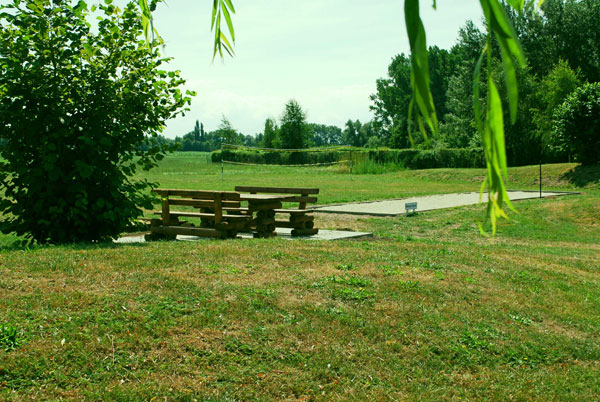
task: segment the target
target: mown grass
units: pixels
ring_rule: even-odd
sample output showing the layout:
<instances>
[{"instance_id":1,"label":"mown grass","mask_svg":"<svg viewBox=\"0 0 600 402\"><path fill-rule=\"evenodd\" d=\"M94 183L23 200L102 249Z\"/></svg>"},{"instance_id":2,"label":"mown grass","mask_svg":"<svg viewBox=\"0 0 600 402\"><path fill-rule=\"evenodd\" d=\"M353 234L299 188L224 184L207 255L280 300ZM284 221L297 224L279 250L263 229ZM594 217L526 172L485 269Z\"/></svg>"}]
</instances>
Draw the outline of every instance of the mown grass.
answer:
<instances>
[{"instance_id":1,"label":"mown grass","mask_svg":"<svg viewBox=\"0 0 600 402\"><path fill-rule=\"evenodd\" d=\"M254 185L308 187L320 187L319 202L324 204L396 198L423 195L462 192L479 191L481 184L485 177L485 169L465 169L393 170L384 173L380 168L373 168L374 174L355 174L351 177L346 166L337 166L326 168L295 168L268 166L252 166L224 165L224 173L221 177L221 164L207 164L207 154L194 152L180 152L167 157L158 168L148 173L142 173L144 177L162 187L200 189L231 190L237 185ZM582 190L596 191L600 185L597 179L600 175L599 169L587 168L571 173L578 166L574 164L556 164L543 166L543 188L549 190ZM535 190L539 189L539 177L538 166L509 168L508 186L510 189Z\"/></svg>"},{"instance_id":2,"label":"mown grass","mask_svg":"<svg viewBox=\"0 0 600 402\"><path fill-rule=\"evenodd\" d=\"M499 236L491 240L480 236L475 222L482 217L482 206L433 211L410 217L376 218L318 214L318 227L374 231L374 239L335 242L289 241L280 239L210 240L122 245L79 245L6 250L0 254L0 325L17 329L17 338L0 345L0 399L173 400L350 400L439 399L596 400L600 390L600 209L598 183L586 169L586 183L579 187L560 177L573 166L547 166L549 185L566 190L583 189L584 195L518 202L513 220L500 222ZM433 191L471 178L477 190L480 171L405 171L356 178L351 186L368 199L384 198L388 191L361 179L409 182L400 192ZM309 176L322 190L322 198L334 203L346 197L327 172L319 179L305 173L277 175L269 171L251 176L252 182L296 185ZM234 183L220 181L220 177L181 179L175 173L170 181L158 170L155 175L163 186L195 188L225 188L246 177L242 171ZM534 187L533 167L513 169L512 184Z\"/></svg>"}]
</instances>

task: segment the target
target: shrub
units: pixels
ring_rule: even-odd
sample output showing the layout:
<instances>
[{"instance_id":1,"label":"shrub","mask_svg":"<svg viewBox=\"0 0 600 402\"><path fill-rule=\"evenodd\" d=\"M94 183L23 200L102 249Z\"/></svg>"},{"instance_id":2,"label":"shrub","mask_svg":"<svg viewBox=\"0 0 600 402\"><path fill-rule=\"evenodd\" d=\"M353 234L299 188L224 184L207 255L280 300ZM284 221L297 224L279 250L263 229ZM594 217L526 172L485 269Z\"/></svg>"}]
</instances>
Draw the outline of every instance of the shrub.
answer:
<instances>
[{"instance_id":1,"label":"shrub","mask_svg":"<svg viewBox=\"0 0 600 402\"><path fill-rule=\"evenodd\" d=\"M380 172L380 169L375 168L372 163L396 169L401 168L421 169L436 168L473 168L486 166L482 148L464 149L449 149L429 150L407 149L380 149L353 149L352 154L352 159L356 167L361 166L358 171L371 172ZM211 155L211 160L216 163L221 161L221 156L227 161L260 164L294 164L290 157L291 153L250 150L242 150L224 149L222 155L220 151L214 151ZM323 152L309 152L304 154L304 163L308 164L329 163L349 159L349 150L336 150Z\"/></svg>"},{"instance_id":2,"label":"shrub","mask_svg":"<svg viewBox=\"0 0 600 402\"><path fill-rule=\"evenodd\" d=\"M600 83L592 83L583 85L570 94L562 105L559 107L554 116L555 129L559 148L571 153L578 161L585 165L597 163L600 161Z\"/></svg>"},{"instance_id":3,"label":"shrub","mask_svg":"<svg viewBox=\"0 0 600 402\"><path fill-rule=\"evenodd\" d=\"M5 233L12 232L40 241L53 243L100 240L116 236L130 221L141 213L140 207L152 207L147 182L132 180L132 176L138 168L149 170L169 149L156 142L147 147L141 146L148 136L156 136L164 126L166 120L182 112L191 99L182 95L178 88L184 82L177 72L162 71L159 66L168 59L161 58L156 43L148 44L142 40L143 32L136 6L132 1L121 10L108 2L98 7L97 33L93 33L87 20L90 14L85 1L74 3L70 0L13 0L0 16L0 98L0 135L6 142L1 152L5 160L0 167L0 184L5 190L0 209L3 213L0 229Z\"/></svg>"}]
</instances>

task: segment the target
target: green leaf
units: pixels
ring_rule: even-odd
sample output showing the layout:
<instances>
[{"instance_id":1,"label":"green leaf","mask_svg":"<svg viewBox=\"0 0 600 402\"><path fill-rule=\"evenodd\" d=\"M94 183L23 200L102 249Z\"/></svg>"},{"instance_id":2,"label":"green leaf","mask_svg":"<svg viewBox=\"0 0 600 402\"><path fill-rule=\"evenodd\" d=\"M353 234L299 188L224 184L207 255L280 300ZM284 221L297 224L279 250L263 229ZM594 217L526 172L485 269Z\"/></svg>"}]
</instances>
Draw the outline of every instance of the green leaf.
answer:
<instances>
[{"instance_id":1,"label":"green leaf","mask_svg":"<svg viewBox=\"0 0 600 402\"><path fill-rule=\"evenodd\" d=\"M507 0L507 3L517 10L522 11L525 4L525 0Z\"/></svg>"},{"instance_id":2,"label":"green leaf","mask_svg":"<svg viewBox=\"0 0 600 402\"><path fill-rule=\"evenodd\" d=\"M235 14L235 9L233 4L231 0L226 0L224 1L228 4L227 5L231 11L231 12Z\"/></svg>"},{"instance_id":3,"label":"green leaf","mask_svg":"<svg viewBox=\"0 0 600 402\"><path fill-rule=\"evenodd\" d=\"M518 101L518 88L516 75L516 71L513 59L517 61L522 68L526 65L525 57L517 36L512 25L509 20L503 7L497 0L480 0L481 5L490 30L494 33L499 45L503 62L505 76L508 92L510 117L513 124L516 120Z\"/></svg>"},{"instance_id":4,"label":"green leaf","mask_svg":"<svg viewBox=\"0 0 600 402\"><path fill-rule=\"evenodd\" d=\"M425 30L419 12L419 0L405 0L405 17L408 36L411 49L411 80L413 91L413 98L422 118L426 123L434 135L438 135L438 123L430 87L428 59ZM423 128L425 139L427 135Z\"/></svg>"},{"instance_id":5,"label":"green leaf","mask_svg":"<svg viewBox=\"0 0 600 402\"><path fill-rule=\"evenodd\" d=\"M218 12L219 6L219 0L213 0L213 7L211 19L211 31L214 27L215 21L216 16Z\"/></svg>"},{"instance_id":6,"label":"green leaf","mask_svg":"<svg viewBox=\"0 0 600 402\"><path fill-rule=\"evenodd\" d=\"M235 42L235 34L234 29L229 11L226 6L222 6L223 14L225 17L226 22L228 26L229 31L232 38L232 41Z\"/></svg>"}]
</instances>

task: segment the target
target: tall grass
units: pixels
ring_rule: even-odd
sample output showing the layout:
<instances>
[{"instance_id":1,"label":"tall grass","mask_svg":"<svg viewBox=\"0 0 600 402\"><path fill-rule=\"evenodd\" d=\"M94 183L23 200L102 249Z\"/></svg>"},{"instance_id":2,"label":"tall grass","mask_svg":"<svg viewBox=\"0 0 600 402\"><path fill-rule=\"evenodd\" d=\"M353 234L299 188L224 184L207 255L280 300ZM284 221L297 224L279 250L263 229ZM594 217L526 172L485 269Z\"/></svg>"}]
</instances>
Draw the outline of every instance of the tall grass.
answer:
<instances>
[{"instance_id":1,"label":"tall grass","mask_svg":"<svg viewBox=\"0 0 600 402\"><path fill-rule=\"evenodd\" d=\"M371 159L364 159L356 162L353 166L353 173L359 175L368 174L366 175L381 174L405 170L406 169L402 164L389 162L379 163Z\"/></svg>"}]
</instances>

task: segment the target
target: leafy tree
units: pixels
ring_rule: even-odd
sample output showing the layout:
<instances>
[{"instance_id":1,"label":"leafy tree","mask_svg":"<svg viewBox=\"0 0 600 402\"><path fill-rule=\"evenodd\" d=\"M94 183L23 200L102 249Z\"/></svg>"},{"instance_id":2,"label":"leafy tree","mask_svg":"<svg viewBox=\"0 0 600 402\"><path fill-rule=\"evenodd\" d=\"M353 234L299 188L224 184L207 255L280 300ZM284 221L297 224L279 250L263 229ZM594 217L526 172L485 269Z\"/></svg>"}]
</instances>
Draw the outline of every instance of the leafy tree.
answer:
<instances>
[{"instance_id":1,"label":"leafy tree","mask_svg":"<svg viewBox=\"0 0 600 402\"><path fill-rule=\"evenodd\" d=\"M555 112L570 94L582 84L580 70L576 71L570 68L566 61L560 60L559 62L541 82L539 86L539 95L538 93L539 104L537 108L533 108L534 118L534 122L537 128L537 134L542 140L543 147L545 152L550 159L554 161L565 161L569 158L566 150L558 146L558 140L555 135L552 122L553 116Z\"/></svg>"},{"instance_id":2,"label":"leafy tree","mask_svg":"<svg viewBox=\"0 0 600 402\"><path fill-rule=\"evenodd\" d=\"M198 120L197 119L195 125L194 129L193 134L194 141L200 141L201 139L201 135L200 124Z\"/></svg>"},{"instance_id":3,"label":"leafy tree","mask_svg":"<svg viewBox=\"0 0 600 402\"><path fill-rule=\"evenodd\" d=\"M456 66L453 72L447 78L448 84L446 96L446 113L443 117L440 129L442 138L448 146L453 148L476 147L481 147L481 138L477 131L473 109L473 73L478 59L486 43L485 35L472 21L468 21L459 31L457 44L452 48L452 52Z\"/></svg>"},{"instance_id":4,"label":"leafy tree","mask_svg":"<svg viewBox=\"0 0 600 402\"><path fill-rule=\"evenodd\" d=\"M308 130L313 132L314 145L319 147L324 146L340 145L343 143L342 136L342 129L336 126L311 123Z\"/></svg>"},{"instance_id":5,"label":"leafy tree","mask_svg":"<svg viewBox=\"0 0 600 402\"><path fill-rule=\"evenodd\" d=\"M410 60L405 54L401 54L394 57L388 68L388 78L384 78L376 80L376 93L369 97L373 103L369 108L374 112L375 120L387 134L386 136L389 146L393 148L407 148L410 144L408 136L408 131L407 116L412 94L411 81L410 82L411 67Z\"/></svg>"},{"instance_id":6,"label":"leafy tree","mask_svg":"<svg viewBox=\"0 0 600 402\"><path fill-rule=\"evenodd\" d=\"M306 121L306 115L299 104L294 100L290 100L285 106L284 112L281 118L281 126L279 130L280 147L286 149L301 149L306 147L309 142L309 134L308 125Z\"/></svg>"},{"instance_id":7,"label":"leafy tree","mask_svg":"<svg viewBox=\"0 0 600 402\"><path fill-rule=\"evenodd\" d=\"M216 133L223 143L228 144L241 144L243 141L242 137L232 126L229 120L224 116L222 116L221 122L218 128Z\"/></svg>"},{"instance_id":8,"label":"leafy tree","mask_svg":"<svg viewBox=\"0 0 600 402\"><path fill-rule=\"evenodd\" d=\"M343 132L343 136L344 142L347 145L358 147L362 146L363 142L361 137L361 133L362 123L358 120L355 121L349 120L346 123L345 128Z\"/></svg>"},{"instance_id":9,"label":"leafy tree","mask_svg":"<svg viewBox=\"0 0 600 402\"><path fill-rule=\"evenodd\" d=\"M534 37L547 38L544 43L548 49L542 55L539 70L542 77L561 59L565 59L572 68L580 70L582 78L590 82L600 81L600 30L597 25L600 20L600 2L596 0L546 0L543 6L543 15L540 15L543 25L540 33L536 32ZM539 46L541 41L532 41L532 45L525 50ZM547 68L543 70L544 63Z\"/></svg>"},{"instance_id":10,"label":"leafy tree","mask_svg":"<svg viewBox=\"0 0 600 402\"><path fill-rule=\"evenodd\" d=\"M156 143L148 147L141 146L148 137L156 137L169 119L181 113L190 100L177 89L184 83L177 72L164 71L161 65L169 59L161 58L157 42L145 43L139 39L143 33L137 6L131 1L122 11L108 2L98 7L97 32L93 32L87 19L91 15L85 2L65 0L13 1L3 6L0 18L0 97L0 136L7 142L1 153L5 159L0 168L0 181L5 194L0 203L2 214L1 230L6 233L15 232L38 241L55 243L100 240L113 237L124 230L129 221L141 215L140 207L150 208L152 199L147 191L150 183L131 178L138 168L149 170L164 156L166 149Z\"/></svg>"},{"instance_id":11,"label":"leafy tree","mask_svg":"<svg viewBox=\"0 0 600 402\"><path fill-rule=\"evenodd\" d=\"M581 87L575 90L556 111L554 122L558 140L559 146L574 155L577 160L586 165L594 164L600 162L600 83L594 83L590 84L585 84Z\"/></svg>"},{"instance_id":12,"label":"leafy tree","mask_svg":"<svg viewBox=\"0 0 600 402\"><path fill-rule=\"evenodd\" d=\"M275 148L277 141L278 133L278 129L275 120L270 118L266 118L264 132L262 142L262 146L266 148Z\"/></svg>"}]
</instances>

